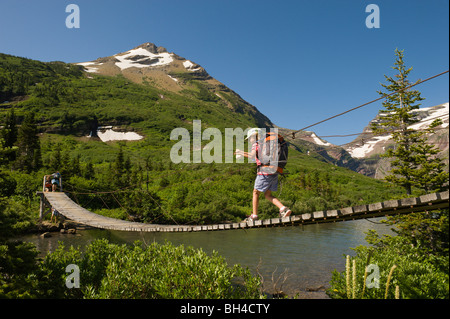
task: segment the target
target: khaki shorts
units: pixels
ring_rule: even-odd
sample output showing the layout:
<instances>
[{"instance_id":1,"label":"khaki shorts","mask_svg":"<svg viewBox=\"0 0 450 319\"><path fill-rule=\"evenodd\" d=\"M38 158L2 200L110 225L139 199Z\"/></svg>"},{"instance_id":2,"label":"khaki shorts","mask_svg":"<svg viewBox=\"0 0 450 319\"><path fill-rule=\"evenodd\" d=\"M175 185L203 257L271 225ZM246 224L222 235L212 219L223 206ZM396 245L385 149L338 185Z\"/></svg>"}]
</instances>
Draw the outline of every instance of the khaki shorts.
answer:
<instances>
[{"instance_id":1,"label":"khaki shorts","mask_svg":"<svg viewBox=\"0 0 450 319\"><path fill-rule=\"evenodd\" d=\"M273 191L277 191L278 181L278 174L273 174L271 175L257 175L256 179L255 180L254 189L255 189L261 192L265 192L268 190Z\"/></svg>"}]
</instances>

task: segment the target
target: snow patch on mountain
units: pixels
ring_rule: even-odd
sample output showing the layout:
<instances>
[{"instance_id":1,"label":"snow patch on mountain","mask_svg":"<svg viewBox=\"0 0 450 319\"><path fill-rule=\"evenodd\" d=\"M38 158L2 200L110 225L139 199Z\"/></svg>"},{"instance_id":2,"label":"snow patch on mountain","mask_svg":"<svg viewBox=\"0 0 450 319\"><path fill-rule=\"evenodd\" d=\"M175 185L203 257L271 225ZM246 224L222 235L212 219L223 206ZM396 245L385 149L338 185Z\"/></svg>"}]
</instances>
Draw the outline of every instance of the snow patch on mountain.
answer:
<instances>
[{"instance_id":1,"label":"snow patch on mountain","mask_svg":"<svg viewBox=\"0 0 450 319\"><path fill-rule=\"evenodd\" d=\"M381 142L383 142L387 141L391 138L391 134L387 136L377 136L372 138L365 143L361 146L353 149L348 150L348 151L352 157L357 158L362 158L366 157L366 155L373 151L377 145Z\"/></svg>"},{"instance_id":2,"label":"snow patch on mountain","mask_svg":"<svg viewBox=\"0 0 450 319\"><path fill-rule=\"evenodd\" d=\"M85 66L84 67L86 71L87 72L94 73L98 72L98 67L93 67L92 65L98 66L102 64L103 63L88 62L84 62L82 63L77 63L77 65Z\"/></svg>"},{"instance_id":3,"label":"snow patch on mountain","mask_svg":"<svg viewBox=\"0 0 450 319\"><path fill-rule=\"evenodd\" d=\"M315 144L323 146L331 146L334 145L328 142L323 142L314 132L313 134L312 132L311 137L313 140Z\"/></svg>"},{"instance_id":4,"label":"snow patch on mountain","mask_svg":"<svg viewBox=\"0 0 450 319\"><path fill-rule=\"evenodd\" d=\"M135 48L124 53L126 54L114 55L114 57L119 61L114 64L122 70L132 67L144 68L151 66L161 66L169 64L173 61L173 54L166 52L155 54L143 48Z\"/></svg>"},{"instance_id":5,"label":"snow patch on mountain","mask_svg":"<svg viewBox=\"0 0 450 319\"><path fill-rule=\"evenodd\" d=\"M195 67L197 66L192 62L188 60L187 60L183 62L183 65L187 70L192 71L197 71L201 69L199 67Z\"/></svg>"},{"instance_id":6,"label":"snow patch on mountain","mask_svg":"<svg viewBox=\"0 0 450 319\"><path fill-rule=\"evenodd\" d=\"M100 139L100 140L104 142L121 140L132 141L140 140L144 137L134 132L119 132L115 131L110 127L106 127L108 128L102 127L104 128L99 128L98 132L97 130L97 135Z\"/></svg>"},{"instance_id":7,"label":"snow patch on mountain","mask_svg":"<svg viewBox=\"0 0 450 319\"><path fill-rule=\"evenodd\" d=\"M170 75L166 75L173 80L173 81L178 82L179 80Z\"/></svg>"},{"instance_id":8,"label":"snow patch on mountain","mask_svg":"<svg viewBox=\"0 0 450 319\"><path fill-rule=\"evenodd\" d=\"M442 126L444 128L448 127L449 123L449 103L441 104L442 108L431 107L420 109L417 111L427 115L419 122L410 126L411 129L419 130L422 129L426 129L433 121L437 119L441 119L443 123Z\"/></svg>"}]
</instances>

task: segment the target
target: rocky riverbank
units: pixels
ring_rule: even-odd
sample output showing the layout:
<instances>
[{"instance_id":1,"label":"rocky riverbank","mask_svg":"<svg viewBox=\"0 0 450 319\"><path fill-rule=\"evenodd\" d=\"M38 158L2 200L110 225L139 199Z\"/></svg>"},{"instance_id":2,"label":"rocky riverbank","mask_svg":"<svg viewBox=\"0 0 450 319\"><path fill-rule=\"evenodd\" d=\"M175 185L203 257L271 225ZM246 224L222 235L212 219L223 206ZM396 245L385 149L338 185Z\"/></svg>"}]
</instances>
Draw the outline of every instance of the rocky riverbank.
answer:
<instances>
[{"instance_id":1,"label":"rocky riverbank","mask_svg":"<svg viewBox=\"0 0 450 319\"><path fill-rule=\"evenodd\" d=\"M48 221L42 221L37 223L35 228L34 231L35 233L39 233L41 237L46 238L51 237L53 232L54 233L69 234L74 234L72 235L78 234L77 229L81 226L78 224L74 223L70 221L59 222L55 223Z\"/></svg>"}]
</instances>

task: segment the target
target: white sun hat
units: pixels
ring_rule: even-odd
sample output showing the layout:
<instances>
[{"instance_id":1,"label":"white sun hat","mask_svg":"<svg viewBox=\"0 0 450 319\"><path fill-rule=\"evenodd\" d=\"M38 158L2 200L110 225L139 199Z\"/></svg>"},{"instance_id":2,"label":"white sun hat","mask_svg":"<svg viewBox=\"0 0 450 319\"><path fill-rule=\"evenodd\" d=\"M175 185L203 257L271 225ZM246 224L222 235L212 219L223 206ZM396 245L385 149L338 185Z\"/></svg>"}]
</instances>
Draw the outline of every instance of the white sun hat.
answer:
<instances>
[{"instance_id":1,"label":"white sun hat","mask_svg":"<svg viewBox=\"0 0 450 319\"><path fill-rule=\"evenodd\" d=\"M259 128L253 128L249 130L248 130L246 139L250 138L251 136L257 133L260 134L262 130Z\"/></svg>"}]
</instances>

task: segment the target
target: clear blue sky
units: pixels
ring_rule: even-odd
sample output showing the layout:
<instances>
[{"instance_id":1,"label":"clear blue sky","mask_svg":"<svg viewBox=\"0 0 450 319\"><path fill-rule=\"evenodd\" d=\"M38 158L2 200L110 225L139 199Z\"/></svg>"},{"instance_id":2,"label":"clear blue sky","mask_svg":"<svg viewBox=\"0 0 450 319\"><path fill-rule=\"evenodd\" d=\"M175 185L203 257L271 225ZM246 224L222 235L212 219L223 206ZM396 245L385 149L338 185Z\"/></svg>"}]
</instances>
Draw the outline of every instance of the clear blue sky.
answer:
<instances>
[{"instance_id":1,"label":"clear blue sky","mask_svg":"<svg viewBox=\"0 0 450 319\"><path fill-rule=\"evenodd\" d=\"M214 77L235 91L265 114L277 125L293 129L300 129L318 121L379 97L377 93L385 74L391 75L395 48L404 49L407 65L415 67L409 80L422 79L447 70L449 63L449 0L294 0L290 1L242 0L129 0L125 1L61 0L0 0L0 52L45 61L83 62L125 51L146 42L152 42L201 65ZM351 134L360 132L381 108L381 103L375 103L312 128L319 135ZM449 76L445 75L417 87L425 98L422 108L449 102ZM80 7L80 29L66 29L66 6L73 3ZM380 10L380 29L366 28L366 6L372 3L378 5ZM353 138L329 138L330 143L341 144Z\"/></svg>"}]
</instances>

